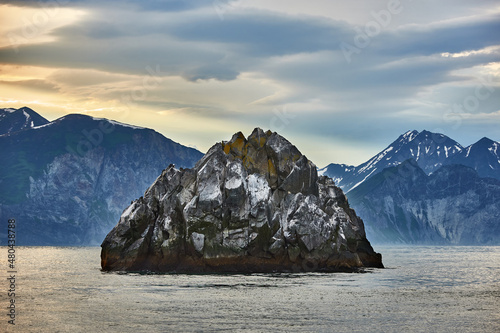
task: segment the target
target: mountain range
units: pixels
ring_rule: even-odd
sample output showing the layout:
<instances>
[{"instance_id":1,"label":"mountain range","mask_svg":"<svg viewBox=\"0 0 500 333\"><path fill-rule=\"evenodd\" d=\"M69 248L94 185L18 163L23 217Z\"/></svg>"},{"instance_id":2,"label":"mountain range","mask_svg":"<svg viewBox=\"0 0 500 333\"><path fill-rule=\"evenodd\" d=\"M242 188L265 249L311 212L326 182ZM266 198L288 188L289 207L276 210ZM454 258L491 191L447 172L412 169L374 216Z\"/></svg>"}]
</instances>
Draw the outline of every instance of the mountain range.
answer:
<instances>
[{"instance_id":1,"label":"mountain range","mask_svg":"<svg viewBox=\"0 0 500 333\"><path fill-rule=\"evenodd\" d=\"M351 166L343 164L331 164L319 170L320 174L326 175L334 179L338 186L342 188L347 193L386 168L396 166L409 159L414 159L420 167L426 174L430 174L444 165L453 165L457 164L471 167L477 171L480 177L489 177L500 179L500 143L494 141L487 138L483 138L477 142L465 148L452 139L442 134L425 131L420 132L413 130L402 135L381 152L358 166Z\"/></svg>"},{"instance_id":2,"label":"mountain range","mask_svg":"<svg viewBox=\"0 0 500 333\"><path fill-rule=\"evenodd\" d=\"M2 221L15 217L17 221L17 241L19 245L96 245L101 243L105 236L117 222L124 208L134 199L142 195L164 168L171 164L181 167L191 167L203 156L201 152L177 143L152 130L79 114L71 114L50 122L28 107L17 109L0 109L0 155L3 161L0 165L0 217ZM5 230L0 230L1 241L6 240Z\"/></svg>"},{"instance_id":3,"label":"mountain range","mask_svg":"<svg viewBox=\"0 0 500 333\"><path fill-rule=\"evenodd\" d=\"M500 143L484 138L465 148L447 136L427 131L408 131L381 152L359 166L350 166L342 164L331 164L319 170L320 174L332 177L347 194L350 204L365 221L367 236L373 243L449 244L474 245L483 244L500 244Z\"/></svg>"},{"instance_id":4,"label":"mountain range","mask_svg":"<svg viewBox=\"0 0 500 333\"><path fill-rule=\"evenodd\" d=\"M203 156L201 152L174 142L153 130L73 113L50 122L28 107L0 109L0 155L3 161L0 165L0 219L4 221L14 216L18 222L17 237L19 245L98 245L118 221L124 209L133 200L141 196L163 170L173 163L178 168L191 168ZM443 134L415 130L406 132L378 154L358 166L331 164L318 170L318 174L329 176L346 194L351 205L364 221L368 240L377 243L432 244L500 244L499 222L500 218L500 143L484 138L466 148ZM0 245L6 240L6 231L0 229Z\"/></svg>"}]
</instances>

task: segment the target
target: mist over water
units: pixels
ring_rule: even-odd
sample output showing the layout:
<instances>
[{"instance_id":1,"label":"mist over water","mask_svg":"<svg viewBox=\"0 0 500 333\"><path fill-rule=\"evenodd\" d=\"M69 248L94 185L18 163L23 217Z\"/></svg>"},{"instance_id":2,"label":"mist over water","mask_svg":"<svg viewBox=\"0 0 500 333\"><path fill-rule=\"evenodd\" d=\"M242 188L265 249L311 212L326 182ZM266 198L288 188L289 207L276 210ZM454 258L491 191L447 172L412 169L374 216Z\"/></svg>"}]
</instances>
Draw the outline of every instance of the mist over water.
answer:
<instances>
[{"instance_id":1,"label":"mist over water","mask_svg":"<svg viewBox=\"0 0 500 333\"><path fill-rule=\"evenodd\" d=\"M15 328L7 324L7 315L1 316L0 331L25 332L291 332L450 332L500 332L500 247L376 247L376 251L382 253L386 269L374 269L365 274L350 274L346 273L324 274L183 275L179 274L145 275L134 273L105 273L100 271L100 248L19 247L17 251L18 264L16 302L17 315ZM7 297L5 289L0 296L0 304L6 315ZM2 272L6 272L6 265L2 262Z\"/></svg>"}]
</instances>

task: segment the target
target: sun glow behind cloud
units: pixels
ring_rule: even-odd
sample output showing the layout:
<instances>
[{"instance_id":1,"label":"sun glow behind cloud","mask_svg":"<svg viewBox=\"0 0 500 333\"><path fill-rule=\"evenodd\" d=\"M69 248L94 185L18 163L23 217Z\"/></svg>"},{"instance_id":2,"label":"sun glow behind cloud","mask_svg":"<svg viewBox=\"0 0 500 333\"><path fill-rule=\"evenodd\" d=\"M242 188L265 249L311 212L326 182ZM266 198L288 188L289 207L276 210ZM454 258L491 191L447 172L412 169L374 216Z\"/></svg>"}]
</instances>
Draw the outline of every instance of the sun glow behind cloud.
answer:
<instances>
[{"instance_id":1,"label":"sun glow behind cloud","mask_svg":"<svg viewBox=\"0 0 500 333\"><path fill-rule=\"evenodd\" d=\"M51 33L56 29L73 24L84 18L86 11L80 9L62 8L58 5L54 6L41 5L35 7L19 7L8 5L0 5L0 19L2 23L0 26L0 47L9 47L15 50L22 45L54 42L57 38ZM53 4L58 4L54 0Z\"/></svg>"},{"instance_id":2,"label":"sun glow behind cloud","mask_svg":"<svg viewBox=\"0 0 500 333\"><path fill-rule=\"evenodd\" d=\"M480 50L476 50L464 51L456 53L451 53L447 52L441 53L441 56L446 58L450 57L454 58L467 57L474 55L484 55L495 54L500 54L500 47L496 46L491 46L493 47L488 47Z\"/></svg>"}]
</instances>

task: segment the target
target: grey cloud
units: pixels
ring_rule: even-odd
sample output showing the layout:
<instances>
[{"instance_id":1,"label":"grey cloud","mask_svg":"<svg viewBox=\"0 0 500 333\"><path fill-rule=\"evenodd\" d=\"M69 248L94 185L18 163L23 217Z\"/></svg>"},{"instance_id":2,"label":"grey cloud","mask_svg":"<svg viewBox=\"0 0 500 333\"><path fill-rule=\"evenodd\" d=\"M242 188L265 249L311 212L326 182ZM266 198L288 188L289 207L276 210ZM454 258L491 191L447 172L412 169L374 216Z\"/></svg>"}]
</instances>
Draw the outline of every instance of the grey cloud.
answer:
<instances>
[{"instance_id":1,"label":"grey cloud","mask_svg":"<svg viewBox=\"0 0 500 333\"><path fill-rule=\"evenodd\" d=\"M110 0L106 1L92 0L15 0L6 0L1 3L14 5L18 6L35 7L37 8L47 6L90 7L94 8L113 7L123 8L127 6L146 11L180 12L213 5L210 1L198 0L158 0L138 1L128 0L124 1L120 0Z\"/></svg>"},{"instance_id":2,"label":"grey cloud","mask_svg":"<svg viewBox=\"0 0 500 333\"><path fill-rule=\"evenodd\" d=\"M418 26L401 29L394 32L387 32L373 38L373 45L368 46L383 54L395 57L438 54L447 52L452 53L458 53L463 51L478 50L493 45L500 45L500 34L496 33L500 30L500 16L496 15L491 17L483 18L477 21L462 23L445 24L427 28Z\"/></svg>"},{"instance_id":3,"label":"grey cloud","mask_svg":"<svg viewBox=\"0 0 500 333\"><path fill-rule=\"evenodd\" d=\"M76 72L72 70L60 70L51 75L50 75L49 79L59 84L74 87L81 87L97 85L104 83L108 83L124 81L131 78L123 75L115 75L104 72L82 71L80 70Z\"/></svg>"},{"instance_id":4,"label":"grey cloud","mask_svg":"<svg viewBox=\"0 0 500 333\"><path fill-rule=\"evenodd\" d=\"M500 44L500 18L496 16L478 16L466 23L457 22L441 22L427 26L409 25L393 30L389 29L372 38L370 44L352 56L352 62L348 64L339 47L341 41L353 44L354 27L339 21L237 8L226 13L222 21L218 16L211 1L159 1L127 2L119 7L124 15L113 15L113 3L82 0L68 3L90 8L90 14L75 24L53 31L54 42L35 45L20 45L18 54L10 48L0 49L0 62L4 63L87 69L91 68L109 72L139 75L150 75L145 68L159 66L161 76L178 75L190 81L214 79L227 82L237 79L244 72L249 72L287 90L285 96L266 105L257 105L258 113L234 115L230 110L216 110L212 104L201 111L213 112L214 117L237 119L245 124L254 123L267 125L274 116L271 110L276 104L306 104L311 100L320 100L323 109L299 113L287 126L286 131L323 137L327 140L342 139L354 144L386 145L404 131L415 128L433 130L441 127L448 133L460 140L460 133L450 133L451 125L443 121L440 114L432 115L434 104L444 105L463 100L466 90L456 88L470 77L458 77L454 72L498 61L499 53L478 54L457 58L441 58L439 53L475 50ZM446 85L450 91L428 98L429 106L419 104L419 93L441 84ZM156 95L154 100L141 101L139 104L156 109L183 108L187 105L174 105ZM487 114L499 109L498 92L481 105ZM477 134L480 125L471 125L465 119L461 128ZM82 81L70 80L76 85L93 82L90 76ZM494 126L489 123L484 128L495 134ZM410 116L401 116L408 110L415 112ZM460 2L461 6L471 6L469 2ZM431 14L439 20L439 11ZM262 110L266 108L270 110L266 115ZM199 110L201 105L193 105Z\"/></svg>"},{"instance_id":5,"label":"grey cloud","mask_svg":"<svg viewBox=\"0 0 500 333\"><path fill-rule=\"evenodd\" d=\"M141 9L147 10L162 11L170 11L177 12L190 10L201 7L212 6L212 1L196 0L151 0L149 1L142 1L138 2L130 1L139 5Z\"/></svg>"},{"instance_id":6,"label":"grey cloud","mask_svg":"<svg viewBox=\"0 0 500 333\"><path fill-rule=\"evenodd\" d=\"M305 52L315 52L323 50L332 50L337 48L339 41L347 36L347 24L325 19L289 17L282 15L249 10L244 12L235 12L225 16L225 20L219 20L209 15L201 18L192 23L175 26L172 31L175 36L184 40L224 43L229 47L247 55L258 56L275 56Z\"/></svg>"},{"instance_id":7,"label":"grey cloud","mask_svg":"<svg viewBox=\"0 0 500 333\"><path fill-rule=\"evenodd\" d=\"M0 80L0 84L4 85L20 87L21 88L32 90L51 92L58 92L60 88L54 83L45 80L37 79L33 79L31 80L26 80L10 81Z\"/></svg>"},{"instance_id":8,"label":"grey cloud","mask_svg":"<svg viewBox=\"0 0 500 333\"><path fill-rule=\"evenodd\" d=\"M111 72L139 75L150 75L147 68L160 68L159 76L179 75L207 64L217 64L225 55L219 51L207 49L196 45L187 44L153 36L146 36L138 39L128 38L112 41L90 39L86 40L72 39L67 38L54 43L19 46L18 54L8 47L0 49L0 58L3 63L44 66L58 68L63 67L84 69L88 68ZM221 79L227 79L227 72L222 73ZM216 77L216 72L212 76Z\"/></svg>"},{"instance_id":9,"label":"grey cloud","mask_svg":"<svg viewBox=\"0 0 500 333\"><path fill-rule=\"evenodd\" d=\"M220 81L230 81L238 78L239 72L233 70L226 65L218 64L214 64L212 65L206 65L199 67L193 69L182 74L183 77L190 81L207 80L212 79L216 79Z\"/></svg>"}]
</instances>

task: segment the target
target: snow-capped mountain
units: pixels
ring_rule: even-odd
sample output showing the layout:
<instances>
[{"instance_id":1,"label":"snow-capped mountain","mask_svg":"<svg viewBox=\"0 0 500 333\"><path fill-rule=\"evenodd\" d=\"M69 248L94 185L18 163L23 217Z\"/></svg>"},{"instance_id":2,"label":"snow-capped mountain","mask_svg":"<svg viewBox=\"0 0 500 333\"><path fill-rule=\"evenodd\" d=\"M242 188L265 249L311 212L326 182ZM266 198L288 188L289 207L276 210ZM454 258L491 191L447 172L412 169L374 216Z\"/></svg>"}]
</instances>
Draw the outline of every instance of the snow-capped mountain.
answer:
<instances>
[{"instance_id":1,"label":"snow-capped mountain","mask_svg":"<svg viewBox=\"0 0 500 333\"><path fill-rule=\"evenodd\" d=\"M49 123L49 121L31 109L27 107L23 107L18 109L8 108L0 108L0 135L3 135L35 127L44 125Z\"/></svg>"},{"instance_id":2,"label":"snow-capped mountain","mask_svg":"<svg viewBox=\"0 0 500 333\"><path fill-rule=\"evenodd\" d=\"M405 133L381 152L359 166L346 166L342 164L331 164L319 171L335 180L338 186L342 188L347 193L386 168L396 166L409 159L414 159L425 173L429 175L444 165L459 164L469 166L475 169L481 177L491 177L500 179L500 144L489 139L485 138L466 148L462 147L458 142L442 134L425 131L420 132L413 130Z\"/></svg>"},{"instance_id":3,"label":"snow-capped mountain","mask_svg":"<svg viewBox=\"0 0 500 333\"><path fill-rule=\"evenodd\" d=\"M384 150L366 162L356 167L337 164L332 164L319 171L334 179L346 193L350 203L365 222L367 233L371 240L381 243L448 244L480 245L485 244L499 244L500 226L500 143L484 138L465 148L447 136L426 131L409 131L401 136Z\"/></svg>"}]
</instances>

